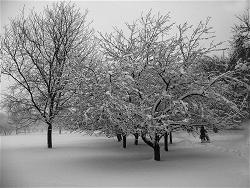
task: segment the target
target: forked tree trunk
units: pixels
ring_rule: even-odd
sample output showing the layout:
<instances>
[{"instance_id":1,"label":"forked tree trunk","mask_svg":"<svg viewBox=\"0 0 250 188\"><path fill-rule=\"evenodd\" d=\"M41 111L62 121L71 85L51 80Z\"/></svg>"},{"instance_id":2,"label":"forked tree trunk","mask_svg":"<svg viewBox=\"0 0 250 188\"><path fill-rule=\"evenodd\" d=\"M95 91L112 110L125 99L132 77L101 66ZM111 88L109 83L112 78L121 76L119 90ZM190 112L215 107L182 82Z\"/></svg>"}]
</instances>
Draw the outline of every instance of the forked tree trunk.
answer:
<instances>
[{"instance_id":1,"label":"forked tree trunk","mask_svg":"<svg viewBox=\"0 0 250 188\"><path fill-rule=\"evenodd\" d=\"M138 145L138 141L139 135L140 134L136 133L133 135L135 136L135 140L134 144L137 145Z\"/></svg>"},{"instance_id":2,"label":"forked tree trunk","mask_svg":"<svg viewBox=\"0 0 250 188\"><path fill-rule=\"evenodd\" d=\"M126 135L124 135L122 136L123 144L123 148L126 148Z\"/></svg>"},{"instance_id":3,"label":"forked tree trunk","mask_svg":"<svg viewBox=\"0 0 250 188\"><path fill-rule=\"evenodd\" d=\"M117 139L119 143L122 139L122 135L120 134L115 135L117 136Z\"/></svg>"},{"instance_id":4,"label":"forked tree trunk","mask_svg":"<svg viewBox=\"0 0 250 188\"><path fill-rule=\"evenodd\" d=\"M160 161L160 147L159 142L160 138L156 133L155 136L155 140L156 141L152 142L148 139L147 139L145 134L141 134L141 137L144 142L148 145L154 149L154 160L159 161Z\"/></svg>"},{"instance_id":5,"label":"forked tree trunk","mask_svg":"<svg viewBox=\"0 0 250 188\"><path fill-rule=\"evenodd\" d=\"M168 151L168 135L167 131L164 135L164 147L165 151Z\"/></svg>"},{"instance_id":6,"label":"forked tree trunk","mask_svg":"<svg viewBox=\"0 0 250 188\"><path fill-rule=\"evenodd\" d=\"M170 139L170 144L172 144L172 132L171 130L169 135Z\"/></svg>"},{"instance_id":7,"label":"forked tree trunk","mask_svg":"<svg viewBox=\"0 0 250 188\"><path fill-rule=\"evenodd\" d=\"M47 142L48 148L52 148L52 124L50 123L48 123L47 137Z\"/></svg>"}]
</instances>

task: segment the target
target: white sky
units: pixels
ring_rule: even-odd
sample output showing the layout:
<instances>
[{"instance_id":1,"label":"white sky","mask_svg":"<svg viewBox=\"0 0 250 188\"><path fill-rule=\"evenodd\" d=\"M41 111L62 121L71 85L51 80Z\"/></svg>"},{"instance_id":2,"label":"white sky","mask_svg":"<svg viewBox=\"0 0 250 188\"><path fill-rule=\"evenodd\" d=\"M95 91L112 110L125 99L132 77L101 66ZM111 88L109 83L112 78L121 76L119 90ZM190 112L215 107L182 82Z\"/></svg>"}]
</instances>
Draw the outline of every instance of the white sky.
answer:
<instances>
[{"instance_id":1,"label":"white sky","mask_svg":"<svg viewBox=\"0 0 250 188\"><path fill-rule=\"evenodd\" d=\"M88 19L94 21L92 25L97 31L104 32L108 32L112 31L112 27L115 26L122 28L125 22L130 22L138 18L142 12L146 12L152 9L153 13L161 12L163 14L171 12L172 21L180 24L187 21L191 24L196 24L201 20L205 20L208 16L212 17L210 24L214 29L217 41L227 41L231 36L231 28L237 20L235 16L240 14L249 6L249 2L246 0L234 0L228 1L224 0L214 1L206 1L202 0L190 1L185 0L179 1L173 1L164 0L160 1L73 1L81 10L87 9L89 10ZM24 6L26 10L33 9L36 11L42 11L44 6L52 4L52 1L10 1L0 0L0 16L1 34L3 31L3 26L9 24L9 18L12 18L18 15ZM1 93L5 90L9 84L9 80L2 77L1 81L0 92Z\"/></svg>"}]
</instances>

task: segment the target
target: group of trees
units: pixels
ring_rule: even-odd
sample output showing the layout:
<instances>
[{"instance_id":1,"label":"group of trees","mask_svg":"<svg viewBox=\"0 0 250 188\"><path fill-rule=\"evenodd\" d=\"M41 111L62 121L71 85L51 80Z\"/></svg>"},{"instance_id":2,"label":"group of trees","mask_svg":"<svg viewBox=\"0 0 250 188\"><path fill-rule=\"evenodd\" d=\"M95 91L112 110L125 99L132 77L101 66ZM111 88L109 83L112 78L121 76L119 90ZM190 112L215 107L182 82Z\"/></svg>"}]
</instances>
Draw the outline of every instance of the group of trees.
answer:
<instances>
[{"instance_id":1,"label":"group of trees","mask_svg":"<svg viewBox=\"0 0 250 188\"><path fill-rule=\"evenodd\" d=\"M5 96L4 104L7 110L23 121L33 122L42 121L46 123L48 128L48 148L52 148L52 130L53 124L62 125L68 129L78 131L83 131L91 134L97 131L110 137L117 136L119 140L123 139L123 146L126 147L126 136L131 134L135 136L135 143L138 143L139 135L145 143L154 149L154 160L160 160L160 148L159 141L163 136L166 144L168 135L177 130L196 131L197 126L204 125L209 129L224 129L247 116L250 89L249 82L249 48L245 46L245 40L249 42L249 16L247 21L243 21L247 26L247 39L241 25L244 42L243 48L248 50L243 55L231 56L237 60L220 59L211 55L213 51L220 50L220 43L213 43L214 34L209 24L209 18L195 26L186 23L179 25L172 23L169 14L163 15L159 14L155 15L150 11L131 24L126 24L124 29L115 28L111 34L94 33L86 19L87 12L82 13L71 3L61 2L54 4L52 8L47 7L41 15L33 12L27 17L23 15L11 21L11 25L5 29L5 33L1 38L2 73L12 78L16 83L10 87L10 94ZM240 47L233 47L234 54ZM237 25L236 30L240 30ZM236 36L234 40L238 40Z\"/></svg>"}]
</instances>

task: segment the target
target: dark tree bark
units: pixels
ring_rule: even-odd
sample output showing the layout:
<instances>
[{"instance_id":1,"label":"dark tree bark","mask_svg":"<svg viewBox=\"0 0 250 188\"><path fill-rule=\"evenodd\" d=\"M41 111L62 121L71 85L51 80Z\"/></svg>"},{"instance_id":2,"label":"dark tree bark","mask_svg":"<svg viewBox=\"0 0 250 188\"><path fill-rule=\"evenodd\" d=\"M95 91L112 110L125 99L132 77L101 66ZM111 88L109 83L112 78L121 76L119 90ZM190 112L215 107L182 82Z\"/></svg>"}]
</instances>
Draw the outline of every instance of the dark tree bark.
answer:
<instances>
[{"instance_id":1,"label":"dark tree bark","mask_svg":"<svg viewBox=\"0 0 250 188\"><path fill-rule=\"evenodd\" d=\"M52 124L50 123L48 123L47 139L47 142L48 148L52 148Z\"/></svg>"},{"instance_id":2,"label":"dark tree bark","mask_svg":"<svg viewBox=\"0 0 250 188\"><path fill-rule=\"evenodd\" d=\"M135 136L135 140L134 144L137 145L138 145L138 141L139 135L140 134L136 133L133 135Z\"/></svg>"},{"instance_id":3,"label":"dark tree bark","mask_svg":"<svg viewBox=\"0 0 250 188\"><path fill-rule=\"evenodd\" d=\"M124 135L122 136L123 144L123 148L126 148L126 135Z\"/></svg>"},{"instance_id":4,"label":"dark tree bark","mask_svg":"<svg viewBox=\"0 0 250 188\"><path fill-rule=\"evenodd\" d=\"M154 145L151 141L146 138L146 134L141 134L141 137L144 142L151 147L154 148Z\"/></svg>"},{"instance_id":5,"label":"dark tree bark","mask_svg":"<svg viewBox=\"0 0 250 188\"><path fill-rule=\"evenodd\" d=\"M154 143L149 140L146 138L146 134L142 134L141 136L143 141L147 144L154 149L154 160L159 161L160 161L160 147L159 142L160 138L157 133L156 135L155 133L155 139Z\"/></svg>"},{"instance_id":6,"label":"dark tree bark","mask_svg":"<svg viewBox=\"0 0 250 188\"><path fill-rule=\"evenodd\" d=\"M122 139L122 135L120 134L115 135L117 136L117 139L119 143Z\"/></svg>"},{"instance_id":7,"label":"dark tree bark","mask_svg":"<svg viewBox=\"0 0 250 188\"><path fill-rule=\"evenodd\" d=\"M165 151L168 151L168 135L167 131L164 135L164 147Z\"/></svg>"},{"instance_id":8,"label":"dark tree bark","mask_svg":"<svg viewBox=\"0 0 250 188\"><path fill-rule=\"evenodd\" d=\"M159 137L157 133L155 135L154 150L154 160L159 161L160 161L160 152Z\"/></svg>"},{"instance_id":9,"label":"dark tree bark","mask_svg":"<svg viewBox=\"0 0 250 188\"><path fill-rule=\"evenodd\" d=\"M61 126L60 128L59 126L59 134L61 134L62 130Z\"/></svg>"},{"instance_id":10,"label":"dark tree bark","mask_svg":"<svg viewBox=\"0 0 250 188\"><path fill-rule=\"evenodd\" d=\"M172 132L171 130L169 134L170 142L168 143L172 144Z\"/></svg>"}]
</instances>

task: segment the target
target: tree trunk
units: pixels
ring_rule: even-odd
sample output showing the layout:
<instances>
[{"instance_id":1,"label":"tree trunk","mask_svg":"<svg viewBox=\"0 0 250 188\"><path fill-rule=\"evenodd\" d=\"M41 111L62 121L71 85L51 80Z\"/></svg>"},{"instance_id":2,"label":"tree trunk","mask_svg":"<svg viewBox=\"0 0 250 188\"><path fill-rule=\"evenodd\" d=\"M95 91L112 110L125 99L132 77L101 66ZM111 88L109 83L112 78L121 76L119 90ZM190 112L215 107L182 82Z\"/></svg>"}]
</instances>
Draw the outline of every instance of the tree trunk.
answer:
<instances>
[{"instance_id":1,"label":"tree trunk","mask_svg":"<svg viewBox=\"0 0 250 188\"><path fill-rule=\"evenodd\" d=\"M122 136L123 144L123 148L126 148L126 135L124 135Z\"/></svg>"},{"instance_id":2,"label":"tree trunk","mask_svg":"<svg viewBox=\"0 0 250 188\"><path fill-rule=\"evenodd\" d=\"M133 135L135 136L135 140L134 144L137 145L138 145L138 141L139 135L140 134L136 133Z\"/></svg>"},{"instance_id":3,"label":"tree trunk","mask_svg":"<svg viewBox=\"0 0 250 188\"><path fill-rule=\"evenodd\" d=\"M151 147L154 148L154 146L153 142L152 142L146 138L146 134L141 134L141 137L144 142Z\"/></svg>"},{"instance_id":4,"label":"tree trunk","mask_svg":"<svg viewBox=\"0 0 250 188\"><path fill-rule=\"evenodd\" d=\"M59 134L61 134L62 130L61 126L60 128L59 126Z\"/></svg>"},{"instance_id":5,"label":"tree trunk","mask_svg":"<svg viewBox=\"0 0 250 188\"><path fill-rule=\"evenodd\" d=\"M167 131L164 135L164 147L165 151L168 151L168 135Z\"/></svg>"},{"instance_id":6,"label":"tree trunk","mask_svg":"<svg viewBox=\"0 0 250 188\"><path fill-rule=\"evenodd\" d=\"M159 140L160 140L158 135L156 133L155 135L155 139L154 143L149 140L146 138L146 134L141 134L141 137L144 142L148 145L154 149L154 160L159 161L160 161L160 149Z\"/></svg>"},{"instance_id":7,"label":"tree trunk","mask_svg":"<svg viewBox=\"0 0 250 188\"><path fill-rule=\"evenodd\" d=\"M122 135L121 134L117 134L117 139L119 143L122 139Z\"/></svg>"},{"instance_id":8,"label":"tree trunk","mask_svg":"<svg viewBox=\"0 0 250 188\"><path fill-rule=\"evenodd\" d=\"M52 124L50 123L48 123L47 139L47 142L48 148L52 148Z\"/></svg>"},{"instance_id":9,"label":"tree trunk","mask_svg":"<svg viewBox=\"0 0 250 188\"><path fill-rule=\"evenodd\" d=\"M172 144L172 131L170 131L170 136L169 134L170 140L170 144Z\"/></svg>"},{"instance_id":10,"label":"tree trunk","mask_svg":"<svg viewBox=\"0 0 250 188\"><path fill-rule=\"evenodd\" d=\"M160 161L160 148L159 141L159 137L156 133L155 135L154 150L154 160L159 161Z\"/></svg>"}]
</instances>

